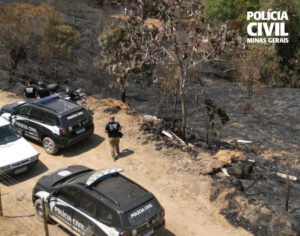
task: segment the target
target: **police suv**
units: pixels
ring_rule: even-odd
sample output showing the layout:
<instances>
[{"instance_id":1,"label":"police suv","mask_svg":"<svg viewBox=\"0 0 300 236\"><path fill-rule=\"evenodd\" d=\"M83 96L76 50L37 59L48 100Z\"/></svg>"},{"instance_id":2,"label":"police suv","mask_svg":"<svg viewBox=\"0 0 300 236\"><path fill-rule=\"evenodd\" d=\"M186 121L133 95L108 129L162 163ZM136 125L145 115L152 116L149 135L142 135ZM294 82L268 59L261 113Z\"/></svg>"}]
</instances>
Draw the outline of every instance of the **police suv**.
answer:
<instances>
[{"instance_id":1,"label":"police suv","mask_svg":"<svg viewBox=\"0 0 300 236\"><path fill-rule=\"evenodd\" d=\"M74 235L102 236L100 235L121 236L138 236L163 235L165 230L164 210L154 196L142 187L119 173L124 170L120 168L95 170L82 166L70 166L51 173L41 178L37 183L33 190L32 197L38 219L43 220L42 205L42 198L45 201L47 218L48 220L52 219L71 231Z\"/></svg>"},{"instance_id":2,"label":"police suv","mask_svg":"<svg viewBox=\"0 0 300 236\"><path fill-rule=\"evenodd\" d=\"M94 131L94 127L92 115L84 108L70 101L68 101L55 94L44 98L39 99L23 100L19 101L3 106L1 110L1 116L10 121L13 126L17 129L19 133L32 139L42 142L44 149L50 154L55 154L59 148L66 147L84 139L92 135Z\"/></svg>"}]
</instances>

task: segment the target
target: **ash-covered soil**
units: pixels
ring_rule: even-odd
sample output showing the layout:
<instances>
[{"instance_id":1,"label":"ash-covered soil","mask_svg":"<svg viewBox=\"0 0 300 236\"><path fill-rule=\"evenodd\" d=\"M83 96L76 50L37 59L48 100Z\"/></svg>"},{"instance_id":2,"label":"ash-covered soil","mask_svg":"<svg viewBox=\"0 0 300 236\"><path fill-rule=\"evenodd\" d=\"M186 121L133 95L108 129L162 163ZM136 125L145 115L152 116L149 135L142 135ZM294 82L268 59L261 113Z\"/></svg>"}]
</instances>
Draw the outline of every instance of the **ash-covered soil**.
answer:
<instances>
[{"instance_id":1,"label":"ash-covered soil","mask_svg":"<svg viewBox=\"0 0 300 236\"><path fill-rule=\"evenodd\" d=\"M252 141L251 150L258 155L282 164L300 167L300 125L300 90L288 88L271 88L255 87L253 95L249 99L246 87L241 87L232 82L212 76L199 74L204 85L200 87L201 91L198 100L198 108L195 101L196 93L195 84L190 85L189 93L187 98L188 108L188 127L187 132L196 136L195 143L204 143L206 134L205 121L205 113L204 100L208 98L212 99L217 105L225 109L230 119L223 127L220 122L216 122L217 131L221 131L221 141L219 135L215 138L211 136L210 143L220 144L226 147L236 147L236 139ZM159 102L158 89L155 85L149 88L142 88L138 86L132 86L128 92L129 100L129 104L142 113L154 114L167 120L171 120L172 114L172 103L171 99L167 100L160 110L158 106ZM180 118L180 111L178 111L177 118ZM178 100L178 109L180 109L180 104Z\"/></svg>"},{"instance_id":2,"label":"ash-covered soil","mask_svg":"<svg viewBox=\"0 0 300 236\"><path fill-rule=\"evenodd\" d=\"M185 145L176 139L170 139L161 132L166 129L171 135L172 133L164 122L158 120L157 122L148 121L142 124L140 128L146 136L145 141L141 144L145 145L152 141L155 142L156 150L162 150L162 148L174 148L182 151L188 153L188 158L175 161L173 166L176 171L197 175L210 175L213 179L213 186L210 197L210 200L220 207L220 213L226 216L227 220L235 226L241 226L255 235L300 235L300 229L299 225L300 219L300 169L287 160L282 161L278 157L268 160L253 151L254 145L232 145L228 148L215 149L202 146ZM285 174L288 174L290 179L288 182Z\"/></svg>"}]
</instances>

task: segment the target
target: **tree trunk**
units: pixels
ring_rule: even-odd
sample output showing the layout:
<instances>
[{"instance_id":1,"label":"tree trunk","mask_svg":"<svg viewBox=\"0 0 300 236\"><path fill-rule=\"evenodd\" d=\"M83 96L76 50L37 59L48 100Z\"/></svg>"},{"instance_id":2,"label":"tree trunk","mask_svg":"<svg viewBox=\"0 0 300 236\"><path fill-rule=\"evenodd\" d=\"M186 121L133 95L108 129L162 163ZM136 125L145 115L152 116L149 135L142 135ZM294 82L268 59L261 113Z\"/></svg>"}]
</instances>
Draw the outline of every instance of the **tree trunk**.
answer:
<instances>
[{"instance_id":1,"label":"tree trunk","mask_svg":"<svg viewBox=\"0 0 300 236\"><path fill-rule=\"evenodd\" d=\"M9 67L9 83L11 84L13 80L12 71L11 67L10 69Z\"/></svg>"},{"instance_id":2,"label":"tree trunk","mask_svg":"<svg viewBox=\"0 0 300 236\"><path fill-rule=\"evenodd\" d=\"M16 81L16 78L15 78L17 66L16 63L11 63L9 69L9 82L10 84Z\"/></svg>"},{"instance_id":3,"label":"tree trunk","mask_svg":"<svg viewBox=\"0 0 300 236\"><path fill-rule=\"evenodd\" d=\"M57 81L57 69L58 63L56 59L55 61L54 71L55 75L55 81Z\"/></svg>"},{"instance_id":4,"label":"tree trunk","mask_svg":"<svg viewBox=\"0 0 300 236\"><path fill-rule=\"evenodd\" d=\"M248 95L251 99L253 92L253 81L251 80L249 81L248 82Z\"/></svg>"},{"instance_id":5,"label":"tree trunk","mask_svg":"<svg viewBox=\"0 0 300 236\"><path fill-rule=\"evenodd\" d=\"M39 78L38 76L39 80L41 80L42 74L42 68L41 70L42 66L42 62L40 60L38 68L38 72Z\"/></svg>"},{"instance_id":6,"label":"tree trunk","mask_svg":"<svg viewBox=\"0 0 300 236\"><path fill-rule=\"evenodd\" d=\"M179 82L177 79L176 84L176 89L173 95L173 110L172 125L174 131L175 129L175 121L176 117L177 105L177 99L179 88Z\"/></svg>"},{"instance_id":7,"label":"tree trunk","mask_svg":"<svg viewBox=\"0 0 300 236\"><path fill-rule=\"evenodd\" d=\"M181 105L182 120L181 131L181 135L183 140L185 140L185 136L186 124L186 117L187 119L186 108L185 98L183 94L184 93L180 93Z\"/></svg>"},{"instance_id":8,"label":"tree trunk","mask_svg":"<svg viewBox=\"0 0 300 236\"><path fill-rule=\"evenodd\" d=\"M209 138L209 132L210 126L209 128L209 123L207 123L206 132L206 143L208 146Z\"/></svg>"},{"instance_id":9,"label":"tree trunk","mask_svg":"<svg viewBox=\"0 0 300 236\"><path fill-rule=\"evenodd\" d=\"M173 110L172 123L172 127L174 131L175 129L175 121L176 117L177 103L177 94L174 94L173 100L174 98L173 103Z\"/></svg>"},{"instance_id":10,"label":"tree trunk","mask_svg":"<svg viewBox=\"0 0 300 236\"><path fill-rule=\"evenodd\" d=\"M126 90L127 89L123 88L121 96L121 99L123 103L126 103Z\"/></svg>"}]
</instances>

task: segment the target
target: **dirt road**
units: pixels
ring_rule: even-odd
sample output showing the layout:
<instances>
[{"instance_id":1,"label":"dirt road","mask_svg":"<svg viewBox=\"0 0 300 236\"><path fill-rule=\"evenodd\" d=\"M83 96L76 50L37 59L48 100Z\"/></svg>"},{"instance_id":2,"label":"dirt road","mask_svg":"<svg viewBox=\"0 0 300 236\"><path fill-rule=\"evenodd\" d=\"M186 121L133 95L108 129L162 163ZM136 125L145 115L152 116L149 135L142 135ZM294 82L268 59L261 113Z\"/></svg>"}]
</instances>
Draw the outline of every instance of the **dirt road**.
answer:
<instances>
[{"instance_id":1,"label":"dirt road","mask_svg":"<svg viewBox=\"0 0 300 236\"><path fill-rule=\"evenodd\" d=\"M124 174L154 193L166 211L166 219L167 235L210 235L250 235L246 230L234 227L227 222L224 217L219 214L219 209L209 202L210 178L205 176L193 176L187 173L178 172L174 166L174 158L178 159L183 158L186 154L165 149L156 152L154 143L141 144L144 138L139 131L140 116L128 115L123 109L116 115L116 120L120 122L123 127L124 136L121 142L122 157L115 162L110 158L108 142L103 128L108 120L109 114L102 111L108 106L98 100L90 98L89 105L94 112L95 134L92 138L69 148L62 150L55 156L48 155L39 144L32 144L40 153L40 163L33 169L26 173L8 180L9 184L0 183L2 198L4 217L0 217L0 235L43 235L43 226L34 216L34 210L31 200L31 190L39 177L51 171L70 165L83 165L97 169L108 167L121 167L125 169ZM18 99L15 95L0 90L0 107L7 103L12 102ZM69 235L66 231L56 225L50 225L50 235Z\"/></svg>"}]
</instances>

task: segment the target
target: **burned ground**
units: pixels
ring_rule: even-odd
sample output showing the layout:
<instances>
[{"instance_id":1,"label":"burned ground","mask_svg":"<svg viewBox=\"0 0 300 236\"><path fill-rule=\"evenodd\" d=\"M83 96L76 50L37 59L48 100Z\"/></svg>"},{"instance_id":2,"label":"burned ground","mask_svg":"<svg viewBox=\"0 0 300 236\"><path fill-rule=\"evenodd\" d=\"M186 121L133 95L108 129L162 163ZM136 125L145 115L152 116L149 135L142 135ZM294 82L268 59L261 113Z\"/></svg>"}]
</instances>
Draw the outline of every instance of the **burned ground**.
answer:
<instances>
[{"instance_id":1,"label":"burned ground","mask_svg":"<svg viewBox=\"0 0 300 236\"><path fill-rule=\"evenodd\" d=\"M288 161L282 162L277 159L267 160L254 152L252 144L250 148L245 145L241 146L231 145L231 149L212 149L210 146L202 147L192 145L188 146L175 139L169 138L161 132L164 130L172 134L168 124L164 124L162 120L156 121L146 121L141 125L140 129L146 137L142 143L144 145L152 141L156 143L156 150L174 148L182 151L188 153L189 159L174 160L174 170L182 172L187 172L194 175L210 175L213 180L213 186L209 200L220 207L220 213L224 215L234 226L241 226L255 235L300 235L300 229L299 225L300 217L300 173L299 169L287 165ZM286 178L281 177L283 173L288 173L291 178L288 183ZM288 202L288 208L286 211L287 188L287 183L289 189ZM203 150L207 151L208 155L203 154Z\"/></svg>"}]
</instances>

